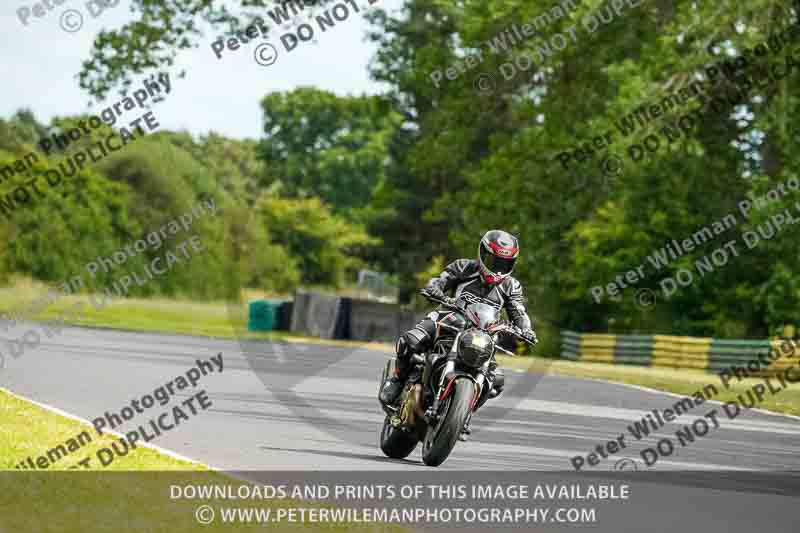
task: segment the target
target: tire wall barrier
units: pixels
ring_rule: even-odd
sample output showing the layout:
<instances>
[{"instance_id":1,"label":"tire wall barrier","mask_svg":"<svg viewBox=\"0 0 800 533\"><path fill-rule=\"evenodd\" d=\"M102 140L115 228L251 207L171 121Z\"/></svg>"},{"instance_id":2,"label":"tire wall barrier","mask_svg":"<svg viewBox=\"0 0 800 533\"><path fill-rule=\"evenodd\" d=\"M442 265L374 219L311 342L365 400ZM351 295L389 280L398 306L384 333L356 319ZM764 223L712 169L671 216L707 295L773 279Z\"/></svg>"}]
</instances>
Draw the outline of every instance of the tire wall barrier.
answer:
<instances>
[{"instance_id":1,"label":"tire wall barrier","mask_svg":"<svg viewBox=\"0 0 800 533\"><path fill-rule=\"evenodd\" d=\"M562 331L562 358L574 361L596 362L654 367L699 369L715 373L736 366L747 368L748 362L770 360L764 357L759 358L759 354L766 354L772 349L781 355L757 373L762 376L774 375L792 365L791 357L787 356L786 347L781 351L783 340L731 340L706 338L660 335L581 334L573 331ZM791 349L800 351L800 346Z\"/></svg>"},{"instance_id":2,"label":"tire wall barrier","mask_svg":"<svg viewBox=\"0 0 800 533\"><path fill-rule=\"evenodd\" d=\"M328 295L304 291L296 291L294 301L289 304L291 311L291 318L289 330L304 335L329 339L345 339L394 343L401 332L412 328L422 318L423 314L405 310L397 305Z\"/></svg>"},{"instance_id":3,"label":"tire wall barrier","mask_svg":"<svg viewBox=\"0 0 800 533\"><path fill-rule=\"evenodd\" d=\"M292 310L290 331L319 338L329 339L342 338L346 325L346 305L340 297L308 292L298 291L295 295Z\"/></svg>"},{"instance_id":4,"label":"tire wall barrier","mask_svg":"<svg viewBox=\"0 0 800 533\"><path fill-rule=\"evenodd\" d=\"M351 300L349 327L349 338L354 340L369 341L394 342L402 331L403 315L397 305L361 300ZM413 323L408 327L413 327Z\"/></svg>"}]
</instances>

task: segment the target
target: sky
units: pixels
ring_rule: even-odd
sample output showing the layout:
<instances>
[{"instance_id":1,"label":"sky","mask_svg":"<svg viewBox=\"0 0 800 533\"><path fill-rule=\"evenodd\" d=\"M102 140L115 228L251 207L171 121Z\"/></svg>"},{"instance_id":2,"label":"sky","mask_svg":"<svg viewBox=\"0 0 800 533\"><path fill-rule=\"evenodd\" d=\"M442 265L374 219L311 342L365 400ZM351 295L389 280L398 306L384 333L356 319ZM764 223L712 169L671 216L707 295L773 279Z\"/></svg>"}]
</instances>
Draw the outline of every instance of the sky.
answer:
<instances>
[{"instance_id":1,"label":"sky","mask_svg":"<svg viewBox=\"0 0 800 533\"><path fill-rule=\"evenodd\" d=\"M287 54L278 37L287 31L283 28L266 39L260 37L236 50L224 50L219 60L210 45L219 36L217 31L200 38L199 47L179 52L177 67L171 77L171 91L165 100L152 106L161 129L186 130L194 134L205 134L212 131L234 138L258 138L262 136L260 99L269 92L291 90L300 86L314 86L343 95L382 92L383 86L369 79L367 68L376 48L365 39L368 25L361 15L351 11L348 16L323 33L314 23L318 43L304 42ZM82 62L89 59L93 40L101 29L115 29L134 19L129 0L118 0L117 4L98 13L97 5L88 0L48 0L53 9L49 11L43 4L38 18L34 10L35 0L5 0L0 8L0 50L3 60L0 70L0 117L7 118L22 107L32 109L38 121L48 124L53 117L99 111L105 106L89 106L90 96L79 87L77 78ZM277 60L270 66L258 65L254 59L256 46L264 42L272 43L278 52ZM401 5L402 0L380 0L377 5L392 10ZM18 13L21 8L29 9L27 25L23 23ZM105 105L119 101L119 93L111 92ZM80 19L74 11L80 12L82 23L78 31L66 32L61 25L77 29ZM354 0L365 12L369 5L367 0ZM187 71L186 78L176 78L181 66ZM268 47L261 55L269 58ZM271 30L275 25L268 19Z\"/></svg>"}]
</instances>

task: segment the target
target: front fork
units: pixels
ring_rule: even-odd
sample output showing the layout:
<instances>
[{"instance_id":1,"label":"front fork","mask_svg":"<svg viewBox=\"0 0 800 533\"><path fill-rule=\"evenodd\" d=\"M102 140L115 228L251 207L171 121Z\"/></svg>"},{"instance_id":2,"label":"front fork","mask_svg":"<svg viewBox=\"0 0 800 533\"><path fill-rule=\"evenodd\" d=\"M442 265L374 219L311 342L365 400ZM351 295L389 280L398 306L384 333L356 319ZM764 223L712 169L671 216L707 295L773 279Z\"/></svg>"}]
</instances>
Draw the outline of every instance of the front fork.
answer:
<instances>
[{"instance_id":1,"label":"front fork","mask_svg":"<svg viewBox=\"0 0 800 533\"><path fill-rule=\"evenodd\" d=\"M442 391L434 398L433 404L425 411L424 418L428 424L434 425L438 422L441 403L451 394L455 382L459 375L455 374L455 361L451 359L446 364L441 373L441 377L439 381L438 391ZM468 422L471 417L485 382L485 371L481 371L474 379L475 392L473 398L468 417Z\"/></svg>"}]
</instances>

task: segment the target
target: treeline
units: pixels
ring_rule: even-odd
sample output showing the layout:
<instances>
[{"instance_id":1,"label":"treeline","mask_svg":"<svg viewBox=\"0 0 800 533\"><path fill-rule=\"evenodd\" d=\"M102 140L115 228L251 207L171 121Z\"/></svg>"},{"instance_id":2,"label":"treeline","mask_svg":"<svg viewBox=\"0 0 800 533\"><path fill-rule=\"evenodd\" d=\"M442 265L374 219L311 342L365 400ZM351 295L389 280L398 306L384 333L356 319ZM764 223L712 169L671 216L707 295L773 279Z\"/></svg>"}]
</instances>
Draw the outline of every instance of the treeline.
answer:
<instances>
[{"instance_id":1,"label":"treeline","mask_svg":"<svg viewBox=\"0 0 800 533\"><path fill-rule=\"evenodd\" d=\"M29 199L5 206L0 217L0 277L6 283L13 272L56 285L80 274L91 290L103 290L126 274L143 271L157 256L162 258L192 235L197 235L206 250L141 286L133 284L128 291L131 296L163 295L210 299L237 297L239 288L254 287L277 293L289 293L301 283L335 286L343 284L362 263L356 257L360 246L374 244L362 227L338 215L318 198L285 198L263 187L265 163L257 157L256 142L232 140L213 134L197 139L186 133L163 132L142 136L93 163L88 163L50 188L47 184L48 171L70 172L63 162L72 154L109 136L113 131L104 126L60 152L46 156L36 151L38 162L0 185L0 196L10 195L33 178L41 185L37 194L29 188ZM32 113L23 109L7 120L0 120L0 167L13 166L13 162L36 150L39 139L55 131L67 131L89 117L80 116L56 119L48 127L38 122ZM86 264L119 251L190 212L202 200L214 200L218 214L198 217L187 232L168 233L163 246L151 246L108 271L99 268L96 276L87 275Z\"/></svg>"},{"instance_id":2,"label":"treeline","mask_svg":"<svg viewBox=\"0 0 800 533\"><path fill-rule=\"evenodd\" d=\"M796 189L773 195L774 188L800 178L799 125L800 37L786 28L798 23L795 5L777 0L698 2L639 2L612 13L614 3L581 1L568 16L552 18L544 33L513 41L502 54L486 50L484 44L553 8L553 1L495 0L467 4L406 0L403 10L370 14L378 51L370 66L372 77L388 88L381 96L338 96L311 87L266 95L261 103L265 133L259 141L235 141L212 135L198 139L179 133L160 133L141 140L86 171L52 197L18 213L0 227L10 245L3 269L54 281L102 250L110 250L164 219L175 216L201 194L211 194L221 202L224 215L207 230L217 247L193 277L157 289L212 297L232 260L243 285L282 288L300 283L339 286L361 265L394 274L407 301L425 277L453 258L474 256L481 233L499 227L519 235L523 253L515 274L524 282L534 314L551 327L593 332L648 332L729 337L764 337L795 323L800 297L800 255L796 250L800 225L774 227L778 214L800 214ZM118 60L134 49L139 61L165 65L167 60L139 49L145 26L133 24L104 36L82 74L81 83L93 96L103 96L142 66ZM43 126L22 112L1 125L0 146L10 159L30 148ZM175 37L186 34L187 20L176 18L167 5L153 2L141 16L165 22L155 39L176 54ZM673 241L681 242L732 213L737 222L655 267L648 259ZM732 240L737 252L700 273L698 266ZM630 114L645 105L656 117L630 131ZM744 215L739 204L769 195L770 201ZM684 270L694 278L665 295L664 280L685 280ZM434 84L430 74L458 65L462 67ZM654 112L649 104L674 101L677 93L683 103ZM701 79L705 95L683 99ZM710 84L707 69L728 60ZM746 234L768 235L773 232L750 247ZM610 131L611 147L594 141ZM733 58L748 49L747 64ZM105 54L101 45L112 46L118 56ZM627 273L645 265L633 282ZM588 142L594 153L574 151ZM590 29L580 23L586 16L595 22Z\"/></svg>"},{"instance_id":3,"label":"treeline","mask_svg":"<svg viewBox=\"0 0 800 533\"><path fill-rule=\"evenodd\" d=\"M550 1L491 1L465 6L410 0L398 14L379 12L371 16L378 52L371 66L373 78L389 86L371 122L360 118L350 98L328 98L307 89L269 97L265 116L291 115L292 128L273 127L290 138L267 136L262 144L288 195L317 194L368 228L384 244L366 249L365 260L399 276L407 299L422 281L419 272L432 273L454 257L474 257L479 236L490 228L504 228L518 235L524 248L516 274L525 284L534 313L548 326L593 332L649 332L728 337L760 337L783 332L786 325L796 324L800 293L800 255L795 251L800 225L778 224L785 214L800 220L800 192L787 186L799 179L797 82L800 78L800 34L795 7L782 1L758 0L731 10L722 3L639 3L614 12L611 3L581 2L571 17L553 18L545 36L515 41L504 55L485 49L493 37L534 19L553 5ZM354 189L344 180L361 176L363 167L375 178ZM675 241L681 249L660 263L651 260ZM430 74L456 65L463 67L434 84ZM737 224L717 234L713 224L733 215ZM359 136L380 139L358 164L367 144L354 142ZM346 124L333 134L331 117L342 117ZM550 35L568 35L563 47ZM577 23L586 17L594 21L590 29ZM743 213L740 204L747 200L755 207ZM609 134L612 146L594 139ZM463 58L479 54L479 66ZM570 152L570 164L562 165L563 152Z\"/></svg>"},{"instance_id":4,"label":"treeline","mask_svg":"<svg viewBox=\"0 0 800 533\"><path fill-rule=\"evenodd\" d=\"M797 189L774 195L770 191L799 178L800 32L786 29L798 24L798 3L770 0L703 2L629 2L615 12L612 2L580 2L570 16L551 21L544 34L517 41L506 53L494 54L483 45L494 37L533 20L556 4L552 1L498 0L463 4L409 0L398 14L378 13L372 17L379 51L372 66L373 77L390 85L386 98L404 119L387 148L393 162L372 202L377 215L368 227L385 242L376 258L385 268L405 273L408 288L413 287L413 274L439 258L474 255L478 236L487 229L501 227L518 234L523 249L516 275L524 282L535 314L553 326L591 332L650 332L723 337L762 337L782 332L785 324L796 324L800 300L799 225L784 224L775 231L775 217L787 212L800 221ZM727 60L707 86L707 97L664 111L658 119L626 136L615 125L624 116L674 94L685 94L692 81L715 75L704 70ZM680 242L732 213L738 225L701 243L661 268L653 268L647 258L675 239ZM644 277L608 297L607 285L644 263ZM591 144L595 155L579 154L566 169L556 156L579 145ZM661 288L665 279L686 280L684 271L693 273L693 279L667 295ZM770 200L742 216L738 203L768 195ZM431 72L462 65L436 87ZM710 256L730 241L736 241L737 256ZM609 131L615 141L611 148L598 149L593 140ZM598 304L590 290L601 285L606 295ZM708 259L717 259L712 272L697 270ZM750 248L746 234L766 235ZM629 155L628 145L644 146L643 154ZM733 58L747 50L748 67ZM463 60L480 52L480 64ZM595 32L580 22L590 17ZM745 76L754 83L746 92Z\"/></svg>"}]
</instances>

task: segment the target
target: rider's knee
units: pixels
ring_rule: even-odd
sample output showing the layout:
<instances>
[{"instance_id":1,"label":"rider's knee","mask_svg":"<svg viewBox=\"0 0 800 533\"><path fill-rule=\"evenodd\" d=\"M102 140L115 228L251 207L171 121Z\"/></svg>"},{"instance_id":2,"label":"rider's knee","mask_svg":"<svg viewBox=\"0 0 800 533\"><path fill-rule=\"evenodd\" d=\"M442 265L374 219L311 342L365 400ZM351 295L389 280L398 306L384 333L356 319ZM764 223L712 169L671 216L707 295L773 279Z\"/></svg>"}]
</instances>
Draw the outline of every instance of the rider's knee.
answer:
<instances>
[{"instance_id":1,"label":"rider's knee","mask_svg":"<svg viewBox=\"0 0 800 533\"><path fill-rule=\"evenodd\" d=\"M409 348L407 339L405 333L401 334L396 343L395 349L398 359L404 360L409 358L411 354Z\"/></svg>"},{"instance_id":2,"label":"rider's knee","mask_svg":"<svg viewBox=\"0 0 800 533\"><path fill-rule=\"evenodd\" d=\"M428 318L421 320L417 325L413 328L425 332L428 340L427 341L429 344L436 337L437 327L436 323L432 320Z\"/></svg>"},{"instance_id":3,"label":"rider's knee","mask_svg":"<svg viewBox=\"0 0 800 533\"><path fill-rule=\"evenodd\" d=\"M428 348L430 341L430 337L427 331L419 327L416 327L400 335L396 345L396 352L399 358L407 359L413 354L420 354Z\"/></svg>"}]
</instances>

